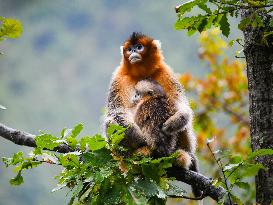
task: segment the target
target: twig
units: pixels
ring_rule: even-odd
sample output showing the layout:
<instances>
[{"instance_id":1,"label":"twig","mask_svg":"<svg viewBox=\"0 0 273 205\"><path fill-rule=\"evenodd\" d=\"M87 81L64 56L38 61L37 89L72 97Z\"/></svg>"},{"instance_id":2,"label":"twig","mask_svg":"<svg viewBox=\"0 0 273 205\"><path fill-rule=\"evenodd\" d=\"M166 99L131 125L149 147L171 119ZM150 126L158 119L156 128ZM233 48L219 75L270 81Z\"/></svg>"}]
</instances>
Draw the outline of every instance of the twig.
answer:
<instances>
[{"instance_id":1,"label":"twig","mask_svg":"<svg viewBox=\"0 0 273 205\"><path fill-rule=\"evenodd\" d=\"M205 198L205 196L197 197L191 197L185 196L181 195L183 196L168 195L168 197L173 198L182 198L192 200L197 200L195 201L200 200L201 200Z\"/></svg>"},{"instance_id":2,"label":"twig","mask_svg":"<svg viewBox=\"0 0 273 205\"><path fill-rule=\"evenodd\" d=\"M235 58L240 59L245 59L245 57L243 56L239 56L235 55Z\"/></svg>"},{"instance_id":3,"label":"twig","mask_svg":"<svg viewBox=\"0 0 273 205\"><path fill-rule=\"evenodd\" d=\"M212 150L209 143L207 143L207 145L209 149L213 156L213 157L215 160L217 164L221 170L224 180L226 188L228 192L228 196L230 204L231 205L232 205L232 201L231 199L229 187L227 181L227 177L226 179L225 174L223 169L223 165L221 161L222 160L218 160Z\"/></svg>"},{"instance_id":4,"label":"twig","mask_svg":"<svg viewBox=\"0 0 273 205\"><path fill-rule=\"evenodd\" d=\"M249 120L243 117L242 116L240 113L235 112L225 104L223 104L223 106L222 106L224 111L229 114L233 115L236 119L246 126L249 126L250 125Z\"/></svg>"}]
</instances>

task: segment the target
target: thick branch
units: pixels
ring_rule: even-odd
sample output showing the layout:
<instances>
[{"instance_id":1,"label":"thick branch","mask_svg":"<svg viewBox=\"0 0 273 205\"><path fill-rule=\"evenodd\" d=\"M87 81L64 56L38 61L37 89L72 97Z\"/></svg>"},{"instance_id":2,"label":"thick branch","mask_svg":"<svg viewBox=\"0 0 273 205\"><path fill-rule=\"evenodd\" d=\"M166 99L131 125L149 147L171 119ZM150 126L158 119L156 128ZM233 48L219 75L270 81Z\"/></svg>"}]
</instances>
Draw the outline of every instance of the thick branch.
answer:
<instances>
[{"instance_id":1,"label":"thick branch","mask_svg":"<svg viewBox=\"0 0 273 205\"><path fill-rule=\"evenodd\" d=\"M28 146L31 147L36 147L35 136L35 135L21 131L8 127L1 123L0 124L0 136L18 145ZM72 150L69 146L65 144L61 144L52 151L55 151L61 153L66 153L72 151Z\"/></svg>"},{"instance_id":2,"label":"thick branch","mask_svg":"<svg viewBox=\"0 0 273 205\"><path fill-rule=\"evenodd\" d=\"M204 197L208 196L217 201L220 201L225 196L226 192L222 187L216 187L212 184L212 180L198 173L189 170L183 169L178 169L174 167L168 170L168 174L170 177L174 177L178 180L188 184L193 185L204 192ZM16 144L26 146L32 147L36 147L36 143L34 139L35 137L36 136L25 132L16 130L12 128L6 126L0 123L0 136ZM62 153L67 153L73 151L68 145L64 144L62 144L52 151L54 151ZM186 197L181 197L184 198Z\"/></svg>"},{"instance_id":3,"label":"thick branch","mask_svg":"<svg viewBox=\"0 0 273 205\"><path fill-rule=\"evenodd\" d=\"M224 198L226 194L226 193L225 189L219 186L219 187L212 185L212 180L206 177L201 174L188 170L184 169L178 169L175 167L173 167L168 170L168 176L173 177L174 177L178 180L190 185L193 185L197 188L203 191L204 193L203 192L204 197L207 196L211 197L213 199L218 202Z\"/></svg>"}]
</instances>

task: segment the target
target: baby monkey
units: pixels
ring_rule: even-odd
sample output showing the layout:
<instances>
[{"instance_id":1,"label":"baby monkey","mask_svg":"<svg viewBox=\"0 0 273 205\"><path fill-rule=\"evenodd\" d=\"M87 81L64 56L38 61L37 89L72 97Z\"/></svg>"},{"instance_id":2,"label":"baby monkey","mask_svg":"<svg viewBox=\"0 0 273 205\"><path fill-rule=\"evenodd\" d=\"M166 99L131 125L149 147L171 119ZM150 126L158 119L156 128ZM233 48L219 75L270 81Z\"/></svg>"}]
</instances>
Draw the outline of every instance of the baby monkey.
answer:
<instances>
[{"instance_id":1,"label":"baby monkey","mask_svg":"<svg viewBox=\"0 0 273 205\"><path fill-rule=\"evenodd\" d=\"M144 141L146 142L146 146L141 147L135 151L146 156L148 155L157 158L167 156L177 151L179 152L179 156L178 156L174 165L177 167L189 169L193 171L198 172L198 167L197 160L195 156L194 151L191 144L191 139L184 139L191 135L185 134L186 130L182 130L178 132L172 133L166 133L162 131L162 127L166 120L173 116L177 111L175 104L168 98L165 92L162 87L155 81L150 79L146 79L138 82L135 86L135 94L132 99L132 103L134 107L133 113L134 115L134 121L139 127L143 133ZM196 197L201 196L202 192L193 186L192 185L193 192Z\"/></svg>"},{"instance_id":2,"label":"baby monkey","mask_svg":"<svg viewBox=\"0 0 273 205\"><path fill-rule=\"evenodd\" d=\"M132 102L135 106L134 117L134 121L140 128L144 135L144 140L147 144L147 146L141 147L136 151L145 155L149 155L153 157L162 157L167 156L177 151L181 154L178 156L176 164L181 167L189 169L191 165L196 164L194 153L191 153L191 150L184 148L191 147L187 145L181 146L179 138L187 137L183 134L183 130L179 132L173 133L165 133L162 129L163 124L172 116L177 112L175 104L170 101L162 87L155 80L146 79L138 82L135 87L135 95L132 100ZM187 142L189 140L182 140L183 142Z\"/></svg>"},{"instance_id":3,"label":"baby monkey","mask_svg":"<svg viewBox=\"0 0 273 205\"><path fill-rule=\"evenodd\" d=\"M161 128L168 118L169 119L175 112L174 107L170 103L162 87L155 80L146 79L138 82L135 87L135 94L133 97L132 102L135 108L133 112L134 112L134 121L140 128L143 133L144 140L148 146L144 146L138 149L137 152L145 155L149 155L153 157L161 157L169 155L175 152L177 148L177 136L172 134L167 134L163 132Z\"/></svg>"}]
</instances>

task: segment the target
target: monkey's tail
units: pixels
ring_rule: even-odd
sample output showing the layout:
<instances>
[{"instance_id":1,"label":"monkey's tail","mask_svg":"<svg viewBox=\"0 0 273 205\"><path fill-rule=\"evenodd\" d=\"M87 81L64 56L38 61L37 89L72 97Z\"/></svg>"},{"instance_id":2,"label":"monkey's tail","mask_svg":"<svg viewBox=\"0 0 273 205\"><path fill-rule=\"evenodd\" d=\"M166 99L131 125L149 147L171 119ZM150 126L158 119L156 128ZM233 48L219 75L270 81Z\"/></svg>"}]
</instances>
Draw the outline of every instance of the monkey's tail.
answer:
<instances>
[{"instance_id":1,"label":"monkey's tail","mask_svg":"<svg viewBox=\"0 0 273 205\"><path fill-rule=\"evenodd\" d=\"M190 153L191 157L191 164L189 168L189 170L196 172L199 172L199 169L197 160L194 154ZM203 192L193 185L192 186L192 191L195 197L201 197L203 193Z\"/></svg>"}]
</instances>

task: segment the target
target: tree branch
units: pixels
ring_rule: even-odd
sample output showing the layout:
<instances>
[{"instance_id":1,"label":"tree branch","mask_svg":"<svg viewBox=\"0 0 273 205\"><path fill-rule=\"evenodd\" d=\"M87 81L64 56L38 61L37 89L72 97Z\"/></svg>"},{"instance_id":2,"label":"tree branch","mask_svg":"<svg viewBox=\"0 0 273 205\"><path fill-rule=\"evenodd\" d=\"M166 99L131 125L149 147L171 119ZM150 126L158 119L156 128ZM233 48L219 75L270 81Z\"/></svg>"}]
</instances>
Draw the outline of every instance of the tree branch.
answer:
<instances>
[{"instance_id":1,"label":"tree branch","mask_svg":"<svg viewBox=\"0 0 273 205\"><path fill-rule=\"evenodd\" d=\"M28 146L29 147L36 147L35 136L35 135L25 132L21 131L8 127L1 123L0 124L0 136L18 145ZM52 150L50 151L55 151L61 153L67 153L73 151L69 146L65 144L62 144Z\"/></svg>"},{"instance_id":2,"label":"tree branch","mask_svg":"<svg viewBox=\"0 0 273 205\"><path fill-rule=\"evenodd\" d=\"M199 173L194 172L186 169L178 169L175 167L173 167L168 169L168 173L167 173L169 177L174 177L178 180L190 185L194 185L197 188L203 191L203 195L202 198L206 197L207 196L211 197L212 199L218 202L224 199L224 198L227 193L224 188L220 187L221 186L217 187L213 185L212 184L212 179L210 179L206 177ZM227 204L229 203L224 203Z\"/></svg>"},{"instance_id":3,"label":"tree branch","mask_svg":"<svg viewBox=\"0 0 273 205\"><path fill-rule=\"evenodd\" d=\"M241 114L234 111L229 107L227 106L229 105L223 104L223 110L227 113L234 116L238 121L244 125L249 127L250 122L249 121L248 119L244 118L245 117Z\"/></svg>"},{"instance_id":4,"label":"tree branch","mask_svg":"<svg viewBox=\"0 0 273 205\"><path fill-rule=\"evenodd\" d=\"M168 176L173 177L180 181L190 185L193 185L204 192L203 196L194 200L198 200L208 196L217 201L223 199L226 194L225 188L213 186L212 184L212 180L198 173L189 170L173 167L168 170ZM1 123L0 124L0 136L18 145L20 145L32 147L36 147L35 136L29 133L21 131L8 127ZM52 150L61 153L67 153L73 151L67 144L63 144ZM193 199L189 197L181 196L181 198Z\"/></svg>"}]
</instances>

